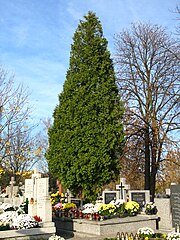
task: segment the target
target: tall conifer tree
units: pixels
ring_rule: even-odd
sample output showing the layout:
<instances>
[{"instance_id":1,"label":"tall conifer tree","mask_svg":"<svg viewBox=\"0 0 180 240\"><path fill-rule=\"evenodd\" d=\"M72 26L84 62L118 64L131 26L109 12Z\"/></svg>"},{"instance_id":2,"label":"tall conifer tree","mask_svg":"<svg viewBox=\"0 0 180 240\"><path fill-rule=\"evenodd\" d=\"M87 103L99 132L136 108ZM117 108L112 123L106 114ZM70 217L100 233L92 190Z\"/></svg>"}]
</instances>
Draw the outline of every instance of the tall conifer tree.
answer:
<instances>
[{"instance_id":1,"label":"tall conifer tree","mask_svg":"<svg viewBox=\"0 0 180 240\"><path fill-rule=\"evenodd\" d=\"M55 107L54 116L54 122L52 127L49 131L49 148L47 152L47 158L49 162L50 171L57 176L63 185L67 188L76 193L81 192L85 198L90 200L94 199L99 189L104 185L117 178L119 171L119 155L121 154L123 142L123 127L121 121L123 111L123 107L119 97L118 90L115 81L115 75L110 53L107 49L107 41L103 36L103 32L101 24L99 20L94 13L89 12L79 24L73 38L73 43L71 47L70 64L63 90L59 97L59 105Z\"/></svg>"}]
</instances>

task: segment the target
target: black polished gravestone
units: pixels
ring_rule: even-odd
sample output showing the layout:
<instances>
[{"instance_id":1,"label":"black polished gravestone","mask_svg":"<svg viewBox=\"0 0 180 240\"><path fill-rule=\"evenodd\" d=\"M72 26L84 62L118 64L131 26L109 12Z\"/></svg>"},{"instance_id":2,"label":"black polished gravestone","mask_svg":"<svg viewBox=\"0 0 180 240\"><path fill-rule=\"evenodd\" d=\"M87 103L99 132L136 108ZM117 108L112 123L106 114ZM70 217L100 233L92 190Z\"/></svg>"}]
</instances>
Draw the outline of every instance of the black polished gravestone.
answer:
<instances>
[{"instance_id":1,"label":"black polished gravestone","mask_svg":"<svg viewBox=\"0 0 180 240\"><path fill-rule=\"evenodd\" d=\"M132 192L131 195L131 200L136 202L139 203L140 207L143 207L145 204L146 200L146 196L145 192Z\"/></svg>"},{"instance_id":2,"label":"black polished gravestone","mask_svg":"<svg viewBox=\"0 0 180 240\"><path fill-rule=\"evenodd\" d=\"M171 185L170 190L171 194L170 192L170 196L171 210L172 214L172 226L175 227L180 226L180 184L176 184L178 185Z\"/></svg>"},{"instance_id":3,"label":"black polished gravestone","mask_svg":"<svg viewBox=\"0 0 180 240\"><path fill-rule=\"evenodd\" d=\"M105 204L109 204L111 201L116 199L117 195L117 193L115 192L105 192L104 195L104 200Z\"/></svg>"},{"instance_id":4,"label":"black polished gravestone","mask_svg":"<svg viewBox=\"0 0 180 240\"><path fill-rule=\"evenodd\" d=\"M71 203L72 203L76 204L77 208L78 208L84 205L85 204L83 200L79 199L71 199Z\"/></svg>"},{"instance_id":5,"label":"black polished gravestone","mask_svg":"<svg viewBox=\"0 0 180 240\"><path fill-rule=\"evenodd\" d=\"M150 191L148 190L129 190L128 193L129 193L129 197L130 201L134 201L138 203L139 203L139 204L141 208L145 206L146 203L150 202Z\"/></svg>"}]
</instances>

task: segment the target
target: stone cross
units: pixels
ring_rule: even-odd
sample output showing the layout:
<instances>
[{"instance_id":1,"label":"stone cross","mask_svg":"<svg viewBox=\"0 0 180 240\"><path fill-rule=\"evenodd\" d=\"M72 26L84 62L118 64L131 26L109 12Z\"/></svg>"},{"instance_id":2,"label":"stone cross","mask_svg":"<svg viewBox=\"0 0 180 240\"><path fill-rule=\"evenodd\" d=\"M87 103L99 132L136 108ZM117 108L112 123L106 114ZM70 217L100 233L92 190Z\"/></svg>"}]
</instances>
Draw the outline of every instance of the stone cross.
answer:
<instances>
[{"instance_id":1,"label":"stone cross","mask_svg":"<svg viewBox=\"0 0 180 240\"><path fill-rule=\"evenodd\" d=\"M32 173L33 185L33 199L36 203L37 199L37 179L41 178L41 174L39 172L37 168L35 168L34 171L33 175Z\"/></svg>"},{"instance_id":2,"label":"stone cross","mask_svg":"<svg viewBox=\"0 0 180 240\"><path fill-rule=\"evenodd\" d=\"M120 178L120 185L116 185L116 189L120 191L120 199L125 200L126 200L126 190L130 189L130 185L128 184L126 184L126 178Z\"/></svg>"},{"instance_id":3,"label":"stone cross","mask_svg":"<svg viewBox=\"0 0 180 240\"><path fill-rule=\"evenodd\" d=\"M9 196L7 197L12 198L13 196L13 187L15 183L14 177L11 177L10 185L10 189Z\"/></svg>"}]
</instances>

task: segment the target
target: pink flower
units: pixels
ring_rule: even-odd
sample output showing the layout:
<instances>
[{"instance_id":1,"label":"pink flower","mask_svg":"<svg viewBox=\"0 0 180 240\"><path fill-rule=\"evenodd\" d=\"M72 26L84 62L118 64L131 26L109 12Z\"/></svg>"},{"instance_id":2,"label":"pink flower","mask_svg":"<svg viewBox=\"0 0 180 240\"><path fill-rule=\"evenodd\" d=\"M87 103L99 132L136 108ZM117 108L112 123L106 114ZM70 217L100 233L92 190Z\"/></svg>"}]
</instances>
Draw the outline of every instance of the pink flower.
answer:
<instances>
[{"instance_id":1,"label":"pink flower","mask_svg":"<svg viewBox=\"0 0 180 240\"><path fill-rule=\"evenodd\" d=\"M57 203L54 207L55 209L59 209L62 208L62 203L58 202L60 203Z\"/></svg>"}]
</instances>

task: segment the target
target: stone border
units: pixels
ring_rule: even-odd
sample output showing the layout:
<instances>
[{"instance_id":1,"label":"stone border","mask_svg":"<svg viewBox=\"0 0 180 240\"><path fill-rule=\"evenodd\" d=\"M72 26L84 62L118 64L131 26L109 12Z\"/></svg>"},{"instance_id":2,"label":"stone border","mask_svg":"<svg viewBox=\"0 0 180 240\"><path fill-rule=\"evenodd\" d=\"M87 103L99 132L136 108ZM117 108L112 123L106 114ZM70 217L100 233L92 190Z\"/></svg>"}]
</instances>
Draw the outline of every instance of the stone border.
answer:
<instances>
[{"instance_id":1,"label":"stone border","mask_svg":"<svg viewBox=\"0 0 180 240\"><path fill-rule=\"evenodd\" d=\"M25 240L41 239L48 239L51 235L55 234L56 230L57 229L53 226L50 226L48 227L33 228L29 229L13 230L0 231L0 239L6 240L10 239L15 240ZM50 224L53 225L55 224Z\"/></svg>"},{"instance_id":2,"label":"stone border","mask_svg":"<svg viewBox=\"0 0 180 240\"><path fill-rule=\"evenodd\" d=\"M56 231L58 235L62 236L66 236L67 233L70 236L76 236L81 235L88 236L88 235L100 237L115 237L118 231L119 232L129 232L136 233L139 228L144 227L149 227L153 229L154 231L159 228L158 227L158 223L159 219L157 215L137 215L137 216L121 218L115 218L107 220L99 221L94 221L82 219L70 219L54 218L54 220L56 227Z\"/></svg>"}]
</instances>

